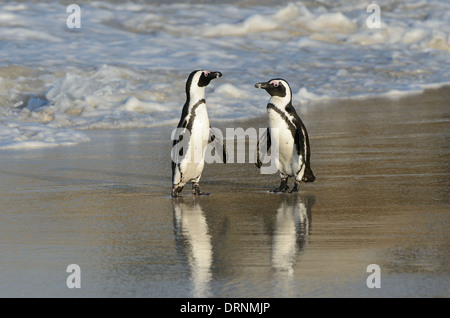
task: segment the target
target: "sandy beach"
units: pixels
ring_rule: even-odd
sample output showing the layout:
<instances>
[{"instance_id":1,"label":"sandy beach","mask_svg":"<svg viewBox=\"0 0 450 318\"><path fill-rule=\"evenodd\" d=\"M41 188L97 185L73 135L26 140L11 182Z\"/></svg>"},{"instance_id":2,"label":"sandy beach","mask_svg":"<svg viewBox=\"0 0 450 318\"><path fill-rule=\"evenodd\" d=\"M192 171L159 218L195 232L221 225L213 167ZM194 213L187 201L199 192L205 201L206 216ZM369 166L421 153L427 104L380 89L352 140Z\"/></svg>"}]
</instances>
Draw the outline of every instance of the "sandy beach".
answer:
<instances>
[{"instance_id":1,"label":"sandy beach","mask_svg":"<svg viewBox=\"0 0 450 318\"><path fill-rule=\"evenodd\" d=\"M209 164L204 171L200 186L211 196L193 197L187 186L178 200L170 198L170 133L174 127L104 130L85 130L91 141L75 146L33 150L0 150L0 235L2 260L0 264L0 297L450 297L449 241L450 137L450 87L408 97L318 102L303 112L294 104L308 129L312 149L311 164L317 180L313 183L303 184L299 194L274 194L267 192L279 184L279 175L262 175L252 163ZM240 122L221 122L211 116L211 123L222 129L229 127L266 127L266 118ZM70 274L66 270L69 264L78 264L81 270L81 288L68 288L66 281ZM369 264L377 264L380 269L381 288L368 288L367 283Z\"/></svg>"}]
</instances>

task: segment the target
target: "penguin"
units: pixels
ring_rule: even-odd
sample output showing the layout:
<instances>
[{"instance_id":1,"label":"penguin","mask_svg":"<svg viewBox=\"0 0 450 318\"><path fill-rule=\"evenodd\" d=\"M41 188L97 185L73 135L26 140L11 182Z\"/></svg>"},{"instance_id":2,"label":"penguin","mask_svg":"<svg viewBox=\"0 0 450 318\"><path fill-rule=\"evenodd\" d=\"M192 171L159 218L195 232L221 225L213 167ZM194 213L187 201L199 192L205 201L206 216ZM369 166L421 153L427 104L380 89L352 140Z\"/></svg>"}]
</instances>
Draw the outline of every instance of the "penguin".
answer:
<instances>
[{"instance_id":1,"label":"penguin","mask_svg":"<svg viewBox=\"0 0 450 318\"><path fill-rule=\"evenodd\" d=\"M301 182L313 182L315 177L310 166L310 145L307 131L305 126L292 105L292 91L287 81L280 78L276 78L268 81L255 84L255 88L264 89L268 92L271 97L267 106L267 110L269 125L266 131L267 137L267 152L273 143L277 143L278 149L278 156L275 157L275 163L281 178L281 182L279 187L270 191L273 192L299 192L299 187ZM256 166L260 168L262 164L260 159L261 155L258 141ZM289 177L295 177L295 184L292 190L289 191L288 180ZM274 138L277 134L279 138Z\"/></svg>"},{"instance_id":2,"label":"penguin","mask_svg":"<svg viewBox=\"0 0 450 318\"><path fill-rule=\"evenodd\" d=\"M174 225L175 243L178 251L187 259L190 269L190 279L192 282L192 293L194 297L209 297L211 293L211 287L212 273L211 269L213 264L213 244L207 220L204 212L198 200L188 200L191 202L183 202L183 197L176 200L172 200L174 216Z\"/></svg>"},{"instance_id":3,"label":"penguin","mask_svg":"<svg viewBox=\"0 0 450 318\"><path fill-rule=\"evenodd\" d=\"M178 197L186 183L192 182L192 193L195 195L209 195L200 191L199 182L204 168L206 147L211 141L220 142L223 149L223 162L226 162L225 146L222 140L216 136L211 128L206 106L205 93L206 86L213 80L222 76L221 72L211 72L207 70L197 70L190 73L186 82L186 101L183 107L181 117L175 131L175 136L172 135L173 144L172 153L172 197Z\"/></svg>"}]
</instances>

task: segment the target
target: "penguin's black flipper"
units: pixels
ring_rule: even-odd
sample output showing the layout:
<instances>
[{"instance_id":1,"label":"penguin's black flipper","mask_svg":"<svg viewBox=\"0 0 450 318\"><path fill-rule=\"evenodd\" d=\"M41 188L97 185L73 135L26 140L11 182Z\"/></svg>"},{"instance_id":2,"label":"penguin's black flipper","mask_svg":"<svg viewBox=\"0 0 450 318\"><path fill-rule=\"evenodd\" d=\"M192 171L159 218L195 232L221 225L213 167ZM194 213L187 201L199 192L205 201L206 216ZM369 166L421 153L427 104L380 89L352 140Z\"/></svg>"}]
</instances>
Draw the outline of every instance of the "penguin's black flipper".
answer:
<instances>
[{"instance_id":1,"label":"penguin's black flipper","mask_svg":"<svg viewBox=\"0 0 450 318\"><path fill-rule=\"evenodd\" d=\"M255 164L258 169L262 166L263 162L262 163L262 158L267 154L270 149L271 145L271 141L270 130L268 127L266 130L260 137L257 141L256 159ZM263 145L266 144L266 148L264 150L264 146L261 150L260 145Z\"/></svg>"},{"instance_id":2,"label":"penguin's black flipper","mask_svg":"<svg viewBox=\"0 0 450 318\"><path fill-rule=\"evenodd\" d=\"M304 175L302 179L303 182L314 182L315 177L310 166L310 146L308 134L305 126L299 116L295 113L294 117L294 121L297 128L297 133L295 137L295 142L297 153L305 158L305 163L306 165Z\"/></svg>"},{"instance_id":3,"label":"penguin's black flipper","mask_svg":"<svg viewBox=\"0 0 450 318\"><path fill-rule=\"evenodd\" d=\"M210 127L210 138L208 142L210 144L214 142L214 146L217 152L217 153L221 154L221 158L223 163L226 164L227 160L227 154L226 145L223 139L223 137L222 133L218 128L214 128Z\"/></svg>"},{"instance_id":4,"label":"penguin's black flipper","mask_svg":"<svg viewBox=\"0 0 450 318\"><path fill-rule=\"evenodd\" d=\"M270 150L271 146L271 139L270 130L271 129L267 128L267 147L266 151L268 152Z\"/></svg>"}]
</instances>

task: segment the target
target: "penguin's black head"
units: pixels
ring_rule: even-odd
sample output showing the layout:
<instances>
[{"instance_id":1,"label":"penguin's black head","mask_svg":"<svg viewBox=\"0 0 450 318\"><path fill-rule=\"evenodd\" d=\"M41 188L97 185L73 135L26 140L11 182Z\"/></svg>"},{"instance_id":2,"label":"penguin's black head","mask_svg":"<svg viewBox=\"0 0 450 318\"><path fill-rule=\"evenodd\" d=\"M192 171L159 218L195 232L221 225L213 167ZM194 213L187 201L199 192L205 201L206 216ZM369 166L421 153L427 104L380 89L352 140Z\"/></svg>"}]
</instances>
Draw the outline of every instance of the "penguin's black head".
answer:
<instances>
[{"instance_id":1,"label":"penguin's black head","mask_svg":"<svg viewBox=\"0 0 450 318\"><path fill-rule=\"evenodd\" d=\"M263 82L255 84L255 88L265 89L271 96L285 98L283 97L291 96L291 90L289 85L285 80L278 78L276 79L272 79L267 82Z\"/></svg>"},{"instance_id":2,"label":"penguin's black head","mask_svg":"<svg viewBox=\"0 0 450 318\"><path fill-rule=\"evenodd\" d=\"M194 89L197 87L206 87L211 81L212 80L218 78L222 76L222 72L213 72L206 70L197 70L195 71L194 71L190 74L186 83L186 92L188 92L192 89Z\"/></svg>"},{"instance_id":3,"label":"penguin's black head","mask_svg":"<svg viewBox=\"0 0 450 318\"><path fill-rule=\"evenodd\" d=\"M220 72L212 72L205 70L201 71L200 70L201 74L198 83L199 88L200 87L204 87L207 86L210 82L212 80L218 78L222 76L222 73Z\"/></svg>"}]
</instances>

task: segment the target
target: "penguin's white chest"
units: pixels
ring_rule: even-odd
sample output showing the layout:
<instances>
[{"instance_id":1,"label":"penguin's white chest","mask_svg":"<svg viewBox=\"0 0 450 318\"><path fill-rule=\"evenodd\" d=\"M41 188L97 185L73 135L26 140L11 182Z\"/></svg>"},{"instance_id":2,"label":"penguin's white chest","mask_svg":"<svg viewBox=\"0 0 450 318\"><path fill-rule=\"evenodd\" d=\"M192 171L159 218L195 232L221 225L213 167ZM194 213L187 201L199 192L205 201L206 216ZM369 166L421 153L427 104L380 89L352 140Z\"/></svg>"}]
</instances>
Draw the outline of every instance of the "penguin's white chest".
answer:
<instances>
[{"instance_id":1,"label":"penguin's white chest","mask_svg":"<svg viewBox=\"0 0 450 318\"><path fill-rule=\"evenodd\" d=\"M207 112L206 107L203 103L196 111L195 114L195 118L193 122L190 139L191 143L192 150L199 151L203 153L207 145L209 137L209 133L210 127L209 118Z\"/></svg>"},{"instance_id":2,"label":"penguin's white chest","mask_svg":"<svg viewBox=\"0 0 450 318\"><path fill-rule=\"evenodd\" d=\"M209 126L210 128L209 120L205 105L200 105L197 109L194 115L196 117L193 119L188 148L188 155L181 163L180 167L184 175L183 179L190 180L201 175L204 165L204 159L209 137Z\"/></svg>"},{"instance_id":3,"label":"penguin's white chest","mask_svg":"<svg viewBox=\"0 0 450 318\"><path fill-rule=\"evenodd\" d=\"M294 139L291 132L289 124L286 120L290 119L281 115L273 109L269 109L268 112L269 124L271 139L272 147L272 151L278 149L278 156L274 156L277 160L278 164L278 169L284 173L291 175L292 174L292 170L291 166L294 159L294 152L295 146Z\"/></svg>"}]
</instances>

